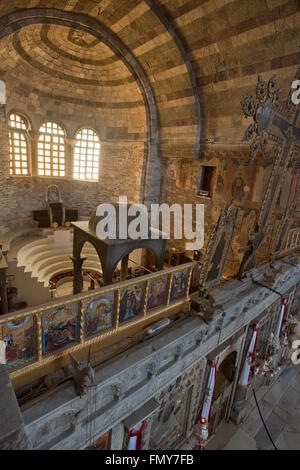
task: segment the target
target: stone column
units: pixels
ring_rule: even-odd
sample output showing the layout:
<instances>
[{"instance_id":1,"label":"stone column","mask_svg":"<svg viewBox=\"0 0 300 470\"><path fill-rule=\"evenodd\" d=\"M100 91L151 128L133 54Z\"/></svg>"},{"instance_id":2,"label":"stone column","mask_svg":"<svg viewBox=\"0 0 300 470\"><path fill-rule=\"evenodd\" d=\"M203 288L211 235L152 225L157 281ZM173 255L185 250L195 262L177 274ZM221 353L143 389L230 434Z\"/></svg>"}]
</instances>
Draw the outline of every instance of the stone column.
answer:
<instances>
[{"instance_id":1,"label":"stone column","mask_svg":"<svg viewBox=\"0 0 300 470\"><path fill-rule=\"evenodd\" d=\"M39 133L33 132L34 131L29 131L30 141L30 148L31 160L30 165L31 165L30 169L32 177L33 176L38 176L38 147Z\"/></svg>"},{"instance_id":2,"label":"stone column","mask_svg":"<svg viewBox=\"0 0 300 470\"><path fill-rule=\"evenodd\" d=\"M70 257L73 263L74 270L73 287L73 293L74 295L82 292L83 288L83 283L82 268L83 262L88 258L78 258Z\"/></svg>"},{"instance_id":3,"label":"stone column","mask_svg":"<svg viewBox=\"0 0 300 470\"><path fill-rule=\"evenodd\" d=\"M121 281L125 280L128 274L128 265L129 255L126 255L126 256L122 258L121 264L121 268L120 279Z\"/></svg>"},{"instance_id":4,"label":"stone column","mask_svg":"<svg viewBox=\"0 0 300 470\"><path fill-rule=\"evenodd\" d=\"M245 416L247 409L246 404L247 406L247 400L249 396L250 389L250 385L245 387L246 386L240 386L238 383L237 385L235 394L233 407L230 414L230 417L233 422L238 425L242 422Z\"/></svg>"},{"instance_id":5,"label":"stone column","mask_svg":"<svg viewBox=\"0 0 300 470\"><path fill-rule=\"evenodd\" d=\"M76 139L66 138L65 139L65 167L66 175L67 179L73 179L73 167L74 155L76 143Z\"/></svg>"},{"instance_id":6,"label":"stone column","mask_svg":"<svg viewBox=\"0 0 300 470\"><path fill-rule=\"evenodd\" d=\"M124 427L123 423L119 423L112 428L111 433L111 447L110 445L111 450L121 450L123 449L124 435Z\"/></svg>"},{"instance_id":7,"label":"stone column","mask_svg":"<svg viewBox=\"0 0 300 470\"><path fill-rule=\"evenodd\" d=\"M113 283L113 275L114 273L112 269L103 269L103 282L104 286L105 286L109 285Z\"/></svg>"},{"instance_id":8,"label":"stone column","mask_svg":"<svg viewBox=\"0 0 300 470\"><path fill-rule=\"evenodd\" d=\"M3 256L2 255L2 259L0 256L0 287L1 307L1 313L4 314L8 312L8 301L7 297L6 280L6 273L7 265L5 260Z\"/></svg>"}]
</instances>

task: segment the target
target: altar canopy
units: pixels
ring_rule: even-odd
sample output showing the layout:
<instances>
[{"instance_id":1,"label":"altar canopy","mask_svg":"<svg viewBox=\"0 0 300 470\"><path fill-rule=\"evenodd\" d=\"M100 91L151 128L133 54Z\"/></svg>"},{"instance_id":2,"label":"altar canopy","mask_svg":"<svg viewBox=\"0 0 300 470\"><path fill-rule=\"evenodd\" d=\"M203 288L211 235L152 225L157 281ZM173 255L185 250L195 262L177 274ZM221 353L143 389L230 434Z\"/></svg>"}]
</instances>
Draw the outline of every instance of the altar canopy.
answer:
<instances>
[{"instance_id":1,"label":"altar canopy","mask_svg":"<svg viewBox=\"0 0 300 470\"><path fill-rule=\"evenodd\" d=\"M116 234L115 238L99 238L97 234L97 225L101 219L97 214L96 208L92 214L89 221L80 222L76 222L72 224L74 228L73 248L74 280L73 292L76 294L82 292L82 266L85 259L81 257L82 248L86 242L90 242L96 248L102 268L104 285L113 283L113 274L119 262L122 262L121 271L121 280L126 279L126 275L128 268L128 258L130 253L137 249L143 248L148 250L155 255L155 268L160 271L163 267L165 253L166 241L161 231L154 229L149 224L147 236L141 236L137 239L131 238L128 234L125 238L121 233L123 230L123 226L119 224L119 211L121 211L121 204L113 203L110 206L114 207L116 218ZM134 217L127 214L127 228ZM155 230L157 237L152 236Z\"/></svg>"}]
</instances>

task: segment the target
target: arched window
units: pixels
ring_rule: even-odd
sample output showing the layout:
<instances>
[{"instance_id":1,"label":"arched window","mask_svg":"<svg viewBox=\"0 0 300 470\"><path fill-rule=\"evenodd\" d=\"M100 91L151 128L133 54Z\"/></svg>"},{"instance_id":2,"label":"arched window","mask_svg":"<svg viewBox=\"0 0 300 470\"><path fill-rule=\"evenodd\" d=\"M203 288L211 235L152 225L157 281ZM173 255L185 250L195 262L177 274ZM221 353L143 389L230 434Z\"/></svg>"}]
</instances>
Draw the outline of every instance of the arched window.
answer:
<instances>
[{"instance_id":1,"label":"arched window","mask_svg":"<svg viewBox=\"0 0 300 470\"><path fill-rule=\"evenodd\" d=\"M59 125L53 122L47 122L40 127L40 134L38 142L38 176L44 176L65 177L65 132Z\"/></svg>"},{"instance_id":2,"label":"arched window","mask_svg":"<svg viewBox=\"0 0 300 470\"><path fill-rule=\"evenodd\" d=\"M100 145L99 138L95 131L91 129L85 128L80 130L79 130L76 136L76 143L74 157L74 170L73 174L75 179L88 180L98 180L99 166Z\"/></svg>"},{"instance_id":3,"label":"arched window","mask_svg":"<svg viewBox=\"0 0 300 470\"><path fill-rule=\"evenodd\" d=\"M28 143L26 133L28 129L28 121L22 116L18 114L14 113L9 116L9 126L11 129L9 132L9 148L10 170L10 175L17 176L29 176L29 164Z\"/></svg>"}]
</instances>

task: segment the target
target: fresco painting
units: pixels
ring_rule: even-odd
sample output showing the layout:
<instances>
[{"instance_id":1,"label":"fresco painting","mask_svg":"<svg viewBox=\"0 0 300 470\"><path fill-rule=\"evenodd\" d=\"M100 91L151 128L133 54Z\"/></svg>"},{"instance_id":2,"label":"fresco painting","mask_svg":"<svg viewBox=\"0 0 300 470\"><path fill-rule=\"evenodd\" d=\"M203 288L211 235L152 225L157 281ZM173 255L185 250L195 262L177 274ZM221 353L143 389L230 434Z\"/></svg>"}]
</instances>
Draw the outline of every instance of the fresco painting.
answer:
<instances>
[{"instance_id":1,"label":"fresco painting","mask_svg":"<svg viewBox=\"0 0 300 470\"><path fill-rule=\"evenodd\" d=\"M238 165L232 160L227 166L224 177L224 182L222 181L223 186L224 184L223 196L229 199L233 199L236 203L241 204L252 200L254 184L255 184L255 169L249 166L245 167L245 166Z\"/></svg>"},{"instance_id":2,"label":"fresco painting","mask_svg":"<svg viewBox=\"0 0 300 470\"><path fill-rule=\"evenodd\" d=\"M181 160L177 161L172 161L168 163L166 169L166 173L169 179L173 180L173 181L178 189L189 191L195 189L197 185L197 173L198 171L196 165L190 162L185 162Z\"/></svg>"},{"instance_id":3,"label":"fresco painting","mask_svg":"<svg viewBox=\"0 0 300 470\"><path fill-rule=\"evenodd\" d=\"M188 269L184 269L184 270L176 272L173 275L171 290L170 301L171 302L175 301L185 296L186 292L188 276Z\"/></svg>"},{"instance_id":4,"label":"fresco painting","mask_svg":"<svg viewBox=\"0 0 300 470\"><path fill-rule=\"evenodd\" d=\"M34 321L32 315L27 317L8 322L3 325L2 334L2 338L6 345L6 355L7 367L10 369L25 365L35 359L35 336Z\"/></svg>"},{"instance_id":5,"label":"fresco painting","mask_svg":"<svg viewBox=\"0 0 300 470\"><path fill-rule=\"evenodd\" d=\"M46 195L46 202L49 203L57 203L61 202L61 197L59 188L55 185L51 185L47 188Z\"/></svg>"},{"instance_id":6,"label":"fresco painting","mask_svg":"<svg viewBox=\"0 0 300 470\"><path fill-rule=\"evenodd\" d=\"M249 230L254 228L257 220L257 213L255 210L245 209L244 208L241 222L240 229L237 234L234 238L234 242L232 246L233 251L238 260L241 261L243 257L243 253L240 253L239 250L247 245L249 240Z\"/></svg>"},{"instance_id":7,"label":"fresco painting","mask_svg":"<svg viewBox=\"0 0 300 470\"><path fill-rule=\"evenodd\" d=\"M144 283L138 284L131 286L126 287L121 290L120 301L119 321L121 323L125 321L138 316L142 314L143 309L144 289Z\"/></svg>"},{"instance_id":8,"label":"fresco painting","mask_svg":"<svg viewBox=\"0 0 300 470\"><path fill-rule=\"evenodd\" d=\"M222 256L225 248L226 242L226 235L224 230L221 235L220 239L213 256L211 260L211 261L206 279L207 284L208 283L218 279L219 273L221 266Z\"/></svg>"},{"instance_id":9,"label":"fresco painting","mask_svg":"<svg viewBox=\"0 0 300 470\"><path fill-rule=\"evenodd\" d=\"M216 193L219 195L223 195L224 189L224 179L222 174L220 173L219 173L217 178L216 185Z\"/></svg>"},{"instance_id":10,"label":"fresco painting","mask_svg":"<svg viewBox=\"0 0 300 470\"><path fill-rule=\"evenodd\" d=\"M150 312L156 309L165 305L167 296L167 286L168 276L164 276L159 278L151 280L149 284L149 290L147 304L147 311Z\"/></svg>"},{"instance_id":11,"label":"fresco painting","mask_svg":"<svg viewBox=\"0 0 300 470\"><path fill-rule=\"evenodd\" d=\"M42 347L43 353L52 352L62 347L66 346L75 341L78 340L78 303L73 303L45 312L42 316Z\"/></svg>"},{"instance_id":12,"label":"fresco painting","mask_svg":"<svg viewBox=\"0 0 300 470\"><path fill-rule=\"evenodd\" d=\"M189 190L191 186L191 170L190 166L182 162L181 161L180 169L176 183L176 186L180 189L182 189Z\"/></svg>"},{"instance_id":13,"label":"fresco painting","mask_svg":"<svg viewBox=\"0 0 300 470\"><path fill-rule=\"evenodd\" d=\"M167 167L167 175L170 179L175 180L177 179L178 169L176 165L172 162L173 163L169 163Z\"/></svg>"},{"instance_id":14,"label":"fresco painting","mask_svg":"<svg viewBox=\"0 0 300 470\"><path fill-rule=\"evenodd\" d=\"M235 201L242 202L246 195L245 185L245 181L243 175L242 177L242 173L239 173L234 179L231 186L231 195Z\"/></svg>"},{"instance_id":15,"label":"fresco painting","mask_svg":"<svg viewBox=\"0 0 300 470\"><path fill-rule=\"evenodd\" d=\"M87 301L85 305L84 311L85 319L85 336L90 336L95 334L108 328L112 327L113 318L114 312L114 293L112 292L107 294Z\"/></svg>"}]
</instances>

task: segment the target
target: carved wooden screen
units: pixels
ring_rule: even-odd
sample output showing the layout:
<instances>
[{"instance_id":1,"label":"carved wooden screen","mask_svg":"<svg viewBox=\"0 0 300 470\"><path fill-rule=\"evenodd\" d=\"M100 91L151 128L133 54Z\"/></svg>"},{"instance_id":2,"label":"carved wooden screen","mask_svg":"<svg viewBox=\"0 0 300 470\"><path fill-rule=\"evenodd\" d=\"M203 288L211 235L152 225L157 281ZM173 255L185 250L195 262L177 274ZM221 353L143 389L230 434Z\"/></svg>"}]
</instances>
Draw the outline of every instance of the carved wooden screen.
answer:
<instances>
[{"instance_id":1,"label":"carved wooden screen","mask_svg":"<svg viewBox=\"0 0 300 470\"><path fill-rule=\"evenodd\" d=\"M271 251L276 255L280 253L285 245L285 244L289 230L291 227L293 221L293 217L295 212L295 205L291 205L293 206L288 207L279 223L272 243L272 247Z\"/></svg>"},{"instance_id":2,"label":"carved wooden screen","mask_svg":"<svg viewBox=\"0 0 300 470\"><path fill-rule=\"evenodd\" d=\"M200 280L199 282L200 286L211 286L217 283L222 277L230 251L236 227L236 222L237 208L232 204L222 212L217 223L212 232L208 243L200 275Z\"/></svg>"}]
</instances>

